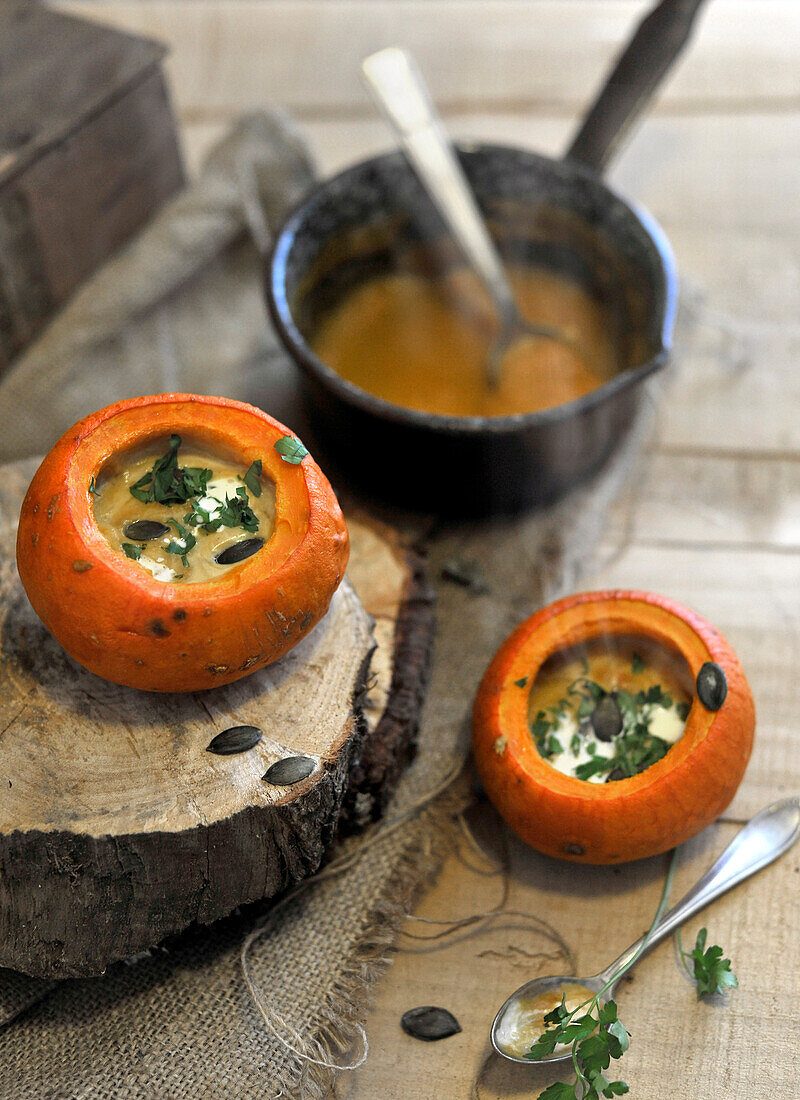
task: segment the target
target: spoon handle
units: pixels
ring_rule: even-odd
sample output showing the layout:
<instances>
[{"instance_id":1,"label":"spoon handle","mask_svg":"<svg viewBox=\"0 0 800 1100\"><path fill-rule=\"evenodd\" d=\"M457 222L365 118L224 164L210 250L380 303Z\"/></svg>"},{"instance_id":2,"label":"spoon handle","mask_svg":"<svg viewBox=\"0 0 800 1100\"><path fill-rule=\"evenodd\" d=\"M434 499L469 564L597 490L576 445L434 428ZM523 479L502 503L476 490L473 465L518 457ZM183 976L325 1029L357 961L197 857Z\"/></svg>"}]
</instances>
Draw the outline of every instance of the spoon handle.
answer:
<instances>
[{"instance_id":1,"label":"spoon handle","mask_svg":"<svg viewBox=\"0 0 800 1100\"><path fill-rule=\"evenodd\" d=\"M484 283L504 320L517 316L513 295L495 248L466 179L434 107L422 77L412 57L399 47L388 47L366 57L361 66L365 83L396 134L406 154L456 241Z\"/></svg>"},{"instance_id":2,"label":"spoon handle","mask_svg":"<svg viewBox=\"0 0 800 1100\"><path fill-rule=\"evenodd\" d=\"M649 938L642 936L598 976L602 983L613 983L624 968L642 948L641 954L647 953L683 923L715 899L769 864L789 849L800 836L800 798L790 798L773 804L758 813L743 827L713 865L687 894L668 912Z\"/></svg>"}]
</instances>

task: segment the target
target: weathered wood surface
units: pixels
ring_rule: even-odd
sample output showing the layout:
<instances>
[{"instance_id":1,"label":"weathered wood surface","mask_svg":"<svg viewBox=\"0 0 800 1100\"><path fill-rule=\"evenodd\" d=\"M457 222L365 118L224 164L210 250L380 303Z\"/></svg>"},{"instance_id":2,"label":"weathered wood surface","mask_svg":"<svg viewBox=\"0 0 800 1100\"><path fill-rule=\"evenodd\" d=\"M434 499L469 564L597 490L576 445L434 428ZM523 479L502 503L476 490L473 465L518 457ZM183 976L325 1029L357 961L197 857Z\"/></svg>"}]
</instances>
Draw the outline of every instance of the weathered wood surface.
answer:
<instances>
[{"instance_id":1,"label":"weathered wood surface","mask_svg":"<svg viewBox=\"0 0 800 1100\"><path fill-rule=\"evenodd\" d=\"M207 923L228 913L238 905L273 895L316 870L345 813L350 827L378 815L388 792L411 756L430 646L430 605L417 568L387 533L357 522L350 523L353 552L351 578L378 624L378 660L369 672L374 643L370 618L349 582L343 584L321 624L280 662L227 687L208 692L164 697L117 687L86 672L68 658L33 613L16 576L13 554L16 513L33 466L3 466L0 481L1 626L0 681L1 777L0 836L0 964L44 977L101 973L110 961L128 956L197 921ZM264 738L247 753L222 757L204 751L216 733L237 724L260 726ZM261 780L271 763L295 753L314 759L311 777L288 789Z\"/></svg>"},{"instance_id":2,"label":"weathered wood surface","mask_svg":"<svg viewBox=\"0 0 800 1100\"><path fill-rule=\"evenodd\" d=\"M552 1080L574 1080L568 1066L560 1071L513 1065L490 1052L489 1029L494 1014L515 987L536 976L571 971L566 952L533 917L546 921L572 953L577 974L597 973L648 928L658 903L668 857L607 868L575 867L538 855L508 835L490 807L484 806L470 818L483 847L494 860L503 856L503 839L508 839L509 916L497 918L490 926L424 942L410 938L441 935L443 927L410 920L368 1020L370 1059L355 1073L342 1075L330 1099L340 1100L533 1100ZM632 1033L631 1046L613 1073L628 1082L634 1100L769 1100L793 1096L796 1078L796 1046L797 944L800 939L800 908L797 904L800 846L781 860L721 899L684 929L684 946L692 946L700 926L730 955L741 986L723 1000L699 1001L669 942L661 945L624 979L616 994L620 1017ZM415 910L417 917L444 922L501 906L504 880L465 845L447 862L436 886ZM739 826L726 822L711 827L683 848L672 895L677 901L730 841ZM449 1009L461 1023L462 1033L437 1043L422 1043L405 1036L398 1021L407 1008L432 1003Z\"/></svg>"},{"instance_id":3,"label":"weathered wood surface","mask_svg":"<svg viewBox=\"0 0 800 1100\"><path fill-rule=\"evenodd\" d=\"M386 45L403 44L416 54L438 102L448 109L463 107L480 110L511 106L523 113L557 106L572 111L584 105L619 47L648 6L648 0L347 0L342 3L292 0L56 0L60 10L83 14L140 33L154 34L173 45L169 69L180 111L192 117L229 114L262 102L282 104L300 116L373 113L357 75L358 62L369 53ZM691 51L659 98L666 109L736 108L754 100L777 104L796 101L800 80L794 45L800 32L800 13L794 0L714 0L703 14Z\"/></svg>"},{"instance_id":4,"label":"weathered wood surface","mask_svg":"<svg viewBox=\"0 0 800 1100\"><path fill-rule=\"evenodd\" d=\"M369 735L363 747L346 795L344 829L351 831L379 818L386 808L400 776L414 755L421 712L429 679L434 629L435 593L428 580L425 562L416 552L402 545L396 531L344 502L354 548L347 575L373 619L373 630L377 648L370 663L370 680L364 706Z\"/></svg>"},{"instance_id":5,"label":"weathered wood surface","mask_svg":"<svg viewBox=\"0 0 800 1100\"><path fill-rule=\"evenodd\" d=\"M9 3L0 13L0 367L20 351L78 284L141 226L183 182L183 170L161 64L164 49L155 43L46 10L42 5Z\"/></svg>"}]
</instances>

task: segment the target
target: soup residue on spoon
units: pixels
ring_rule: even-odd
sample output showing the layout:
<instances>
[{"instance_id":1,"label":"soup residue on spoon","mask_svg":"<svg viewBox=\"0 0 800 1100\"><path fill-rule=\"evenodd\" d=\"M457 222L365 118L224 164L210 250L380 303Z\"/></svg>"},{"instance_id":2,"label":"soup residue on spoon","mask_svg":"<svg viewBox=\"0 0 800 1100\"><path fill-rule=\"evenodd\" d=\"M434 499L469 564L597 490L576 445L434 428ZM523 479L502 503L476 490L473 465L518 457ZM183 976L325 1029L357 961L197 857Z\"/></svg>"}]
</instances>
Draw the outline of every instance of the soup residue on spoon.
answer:
<instances>
[{"instance_id":1,"label":"soup residue on spoon","mask_svg":"<svg viewBox=\"0 0 800 1100\"><path fill-rule=\"evenodd\" d=\"M492 417L528 413L560 405L580 397L599 387L620 369L620 358L605 310L579 283L545 268L511 266L507 272L519 310L526 320L551 327L564 334L565 340L523 336L512 342L501 363L499 384L493 389L487 381L487 363L499 320L476 276L468 269L456 269L436 279L401 273L378 276L353 289L323 318L310 343L318 357L344 378L367 392L399 406L443 415Z\"/></svg>"},{"instance_id":2,"label":"soup residue on spoon","mask_svg":"<svg viewBox=\"0 0 800 1100\"><path fill-rule=\"evenodd\" d=\"M498 1024L495 1037L498 1044L504 1052L514 1057L522 1058L526 1056L535 1042L550 1026L543 1018L564 1003L567 1011L571 1012L596 996L591 989L578 983L565 982L555 988L530 996L516 997L509 1005Z\"/></svg>"}]
</instances>

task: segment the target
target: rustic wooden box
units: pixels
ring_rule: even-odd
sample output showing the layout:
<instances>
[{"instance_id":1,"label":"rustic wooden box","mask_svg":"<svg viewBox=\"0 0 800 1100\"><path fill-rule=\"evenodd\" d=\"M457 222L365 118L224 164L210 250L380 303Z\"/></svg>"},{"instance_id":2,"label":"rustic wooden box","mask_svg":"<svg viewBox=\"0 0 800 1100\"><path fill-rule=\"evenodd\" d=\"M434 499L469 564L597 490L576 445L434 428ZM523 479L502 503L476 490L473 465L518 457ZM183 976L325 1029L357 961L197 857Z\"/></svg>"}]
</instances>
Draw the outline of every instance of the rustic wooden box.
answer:
<instances>
[{"instance_id":1,"label":"rustic wooden box","mask_svg":"<svg viewBox=\"0 0 800 1100\"><path fill-rule=\"evenodd\" d=\"M165 50L157 43L53 12L32 3L2 3L0 13L0 370L18 354L77 285L148 219L158 206L183 183L183 168L161 63Z\"/></svg>"}]
</instances>

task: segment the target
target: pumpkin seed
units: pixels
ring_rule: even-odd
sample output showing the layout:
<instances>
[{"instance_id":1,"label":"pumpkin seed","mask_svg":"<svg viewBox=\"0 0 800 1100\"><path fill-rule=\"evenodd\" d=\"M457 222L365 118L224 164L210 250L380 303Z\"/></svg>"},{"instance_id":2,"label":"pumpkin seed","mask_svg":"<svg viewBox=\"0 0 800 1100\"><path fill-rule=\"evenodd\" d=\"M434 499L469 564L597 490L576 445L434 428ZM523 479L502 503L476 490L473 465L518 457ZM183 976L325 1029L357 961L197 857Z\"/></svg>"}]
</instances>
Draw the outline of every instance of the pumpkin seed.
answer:
<instances>
[{"instance_id":1,"label":"pumpkin seed","mask_svg":"<svg viewBox=\"0 0 800 1100\"><path fill-rule=\"evenodd\" d=\"M235 564L251 556L261 549L264 543L263 539L259 537L255 537L242 540L227 547L216 556L216 562L221 565Z\"/></svg>"},{"instance_id":2,"label":"pumpkin seed","mask_svg":"<svg viewBox=\"0 0 800 1100\"><path fill-rule=\"evenodd\" d=\"M490 590L481 567L477 561L471 559L449 558L442 563L440 572L443 579L468 589L475 595L489 594Z\"/></svg>"},{"instance_id":3,"label":"pumpkin seed","mask_svg":"<svg viewBox=\"0 0 800 1100\"><path fill-rule=\"evenodd\" d=\"M613 694L606 694L599 700L590 717L590 722L595 734L600 741L609 742L621 732L623 724L622 714L618 703Z\"/></svg>"},{"instance_id":4,"label":"pumpkin seed","mask_svg":"<svg viewBox=\"0 0 800 1100\"><path fill-rule=\"evenodd\" d=\"M696 688L698 697L703 705L709 710L714 711L720 709L727 695L727 679L724 670L717 664L713 662L705 662L699 670L696 681Z\"/></svg>"},{"instance_id":5,"label":"pumpkin seed","mask_svg":"<svg viewBox=\"0 0 800 1100\"><path fill-rule=\"evenodd\" d=\"M262 778L273 785L286 786L293 785L308 777L315 770L316 762L312 759L305 756L298 755L284 758L272 764Z\"/></svg>"},{"instance_id":6,"label":"pumpkin seed","mask_svg":"<svg viewBox=\"0 0 800 1100\"><path fill-rule=\"evenodd\" d=\"M262 739L262 731L257 727L249 725L241 725L228 728L216 735L207 747L207 751L219 755L231 755L247 751L255 746Z\"/></svg>"},{"instance_id":7,"label":"pumpkin seed","mask_svg":"<svg viewBox=\"0 0 800 1100\"><path fill-rule=\"evenodd\" d=\"M157 521L145 519L129 522L124 529L125 536L136 541L148 541L163 537L171 532L169 527L163 523Z\"/></svg>"},{"instance_id":8,"label":"pumpkin seed","mask_svg":"<svg viewBox=\"0 0 800 1100\"><path fill-rule=\"evenodd\" d=\"M456 1018L446 1009L434 1006L421 1006L405 1012L401 1019L401 1025L404 1031L413 1038L428 1042L436 1041L458 1033L462 1030Z\"/></svg>"},{"instance_id":9,"label":"pumpkin seed","mask_svg":"<svg viewBox=\"0 0 800 1100\"><path fill-rule=\"evenodd\" d=\"M618 781L627 778L626 774L621 767L616 767L611 770L606 778L606 782Z\"/></svg>"}]
</instances>

